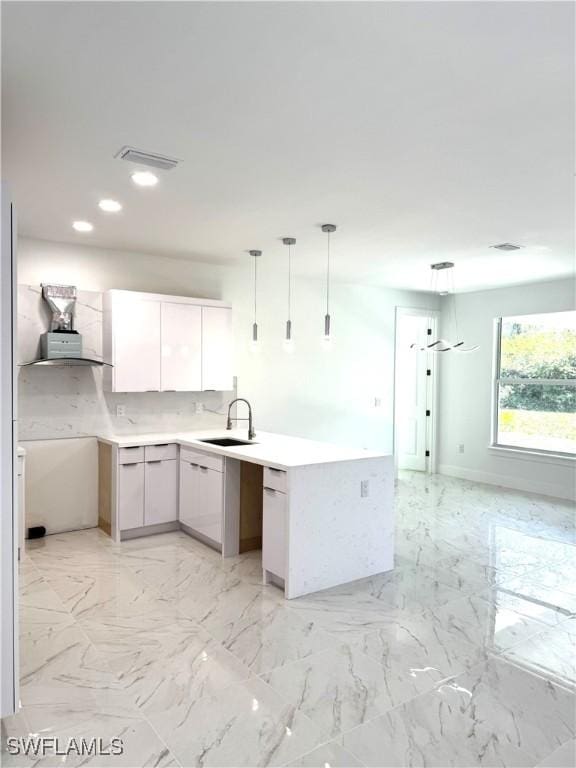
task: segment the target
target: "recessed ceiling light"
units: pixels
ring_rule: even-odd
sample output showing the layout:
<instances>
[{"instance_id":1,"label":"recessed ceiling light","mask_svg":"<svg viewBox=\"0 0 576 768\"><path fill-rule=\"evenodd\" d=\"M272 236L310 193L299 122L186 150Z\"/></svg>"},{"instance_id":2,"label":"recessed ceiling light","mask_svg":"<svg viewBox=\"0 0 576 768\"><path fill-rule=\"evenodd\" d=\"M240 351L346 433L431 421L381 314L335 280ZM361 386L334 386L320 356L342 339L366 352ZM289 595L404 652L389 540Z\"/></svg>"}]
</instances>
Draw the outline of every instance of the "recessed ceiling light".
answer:
<instances>
[{"instance_id":1,"label":"recessed ceiling light","mask_svg":"<svg viewBox=\"0 0 576 768\"><path fill-rule=\"evenodd\" d=\"M122 210L122 205L118 201L111 199L104 199L99 202L99 207L102 211L109 212L118 212Z\"/></svg>"},{"instance_id":2,"label":"recessed ceiling light","mask_svg":"<svg viewBox=\"0 0 576 768\"><path fill-rule=\"evenodd\" d=\"M491 246L489 247L499 250L506 251L510 251L517 250L523 247L524 246L517 245L510 243L501 243L503 244L499 244Z\"/></svg>"},{"instance_id":3,"label":"recessed ceiling light","mask_svg":"<svg viewBox=\"0 0 576 768\"><path fill-rule=\"evenodd\" d=\"M158 181L158 177L154 174L148 171L138 171L131 174L131 177L134 183L140 186L148 187L155 186Z\"/></svg>"},{"instance_id":4,"label":"recessed ceiling light","mask_svg":"<svg viewBox=\"0 0 576 768\"><path fill-rule=\"evenodd\" d=\"M93 226L90 222L79 220L73 222L72 227L78 232L87 233L85 232L90 232L93 230Z\"/></svg>"}]
</instances>

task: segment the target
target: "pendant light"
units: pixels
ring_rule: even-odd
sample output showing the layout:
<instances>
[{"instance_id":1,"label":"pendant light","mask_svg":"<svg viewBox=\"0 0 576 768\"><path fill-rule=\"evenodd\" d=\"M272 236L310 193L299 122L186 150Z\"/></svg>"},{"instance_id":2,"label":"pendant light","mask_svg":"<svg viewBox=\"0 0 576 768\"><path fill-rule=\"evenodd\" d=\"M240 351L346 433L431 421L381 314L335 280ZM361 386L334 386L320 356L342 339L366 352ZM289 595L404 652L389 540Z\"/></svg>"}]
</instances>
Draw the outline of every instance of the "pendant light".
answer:
<instances>
[{"instance_id":1,"label":"pendant light","mask_svg":"<svg viewBox=\"0 0 576 768\"><path fill-rule=\"evenodd\" d=\"M336 231L336 225L330 224L324 224L321 228L323 232L327 234L327 251L326 274L326 313L324 319L324 341L328 343L331 339L331 327L330 304L330 237L332 233Z\"/></svg>"},{"instance_id":2,"label":"pendant light","mask_svg":"<svg viewBox=\"0 0 576 768\"><path fill-rule=\"evenodd\" d=\"M285 335L285 345L287 349L291 349L292 345L292 331L291 308L291 291L292 275L291 268L292 248L296 243L296 239L291 237L284 237L282 240L283 244L288 247L288 283L287 306L287 317Z\"/></svg>"},{"instance_id":3,"label":"pendant light","mask_svg":"<svg viewBox=\"0 0 576 768\"><path fill-rule=\"evenodd\" d=\"M256 344L258 341L257 306L257 263L258 259L262 254L262 250L249 250L250 255L254 260L254 318L252 328L252 343Z\"/></svg>"},{"instance_id":4,"label":"pendant light","mask_svg":"<svg viewBox=\"0 0 576 768\"><path fill-rule=\"evenodd\" d=\"M411 348L417 348L419 351L436 353L452 351L457 352L472 352L478 349L478 345L470 347L464 347L464 341L459 340L454 275L452 271L455 266L453 262L444 261L432 264L431 267L432 271L431 288L432 292L436 293L440 296L446 296L452 294L451 309L452 307L454 335L455 341L451 342L443 338L439 338L429 344L424 346L419 346L416 342L410 345ZM440 277L441 273L445 275L445 279L443 282Z\"/></svg>"}]
</instances>

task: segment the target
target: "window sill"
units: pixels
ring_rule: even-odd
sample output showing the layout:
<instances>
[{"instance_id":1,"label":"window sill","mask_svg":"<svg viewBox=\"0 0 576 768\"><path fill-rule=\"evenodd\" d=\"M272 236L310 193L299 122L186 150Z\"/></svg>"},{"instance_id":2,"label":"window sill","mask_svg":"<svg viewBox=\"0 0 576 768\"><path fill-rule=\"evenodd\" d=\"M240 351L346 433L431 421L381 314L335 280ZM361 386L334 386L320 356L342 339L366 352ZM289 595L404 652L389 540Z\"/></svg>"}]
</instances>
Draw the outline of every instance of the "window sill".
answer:
<instances>
[{"instance_id":1,"label":"window sill","mask_svg":"<svg viewBox=\"0 0 576 768\"><path fill-rule=\"evenodd\" d=\"M576 456L572 456L564 454L557 454L549 452L541 452L530 449L524 449L510 446L490 445L488 449L492 453L496 455L501 455L510 458L568 466L573 466L576 462Z\"/></svg>"}]
</instances>

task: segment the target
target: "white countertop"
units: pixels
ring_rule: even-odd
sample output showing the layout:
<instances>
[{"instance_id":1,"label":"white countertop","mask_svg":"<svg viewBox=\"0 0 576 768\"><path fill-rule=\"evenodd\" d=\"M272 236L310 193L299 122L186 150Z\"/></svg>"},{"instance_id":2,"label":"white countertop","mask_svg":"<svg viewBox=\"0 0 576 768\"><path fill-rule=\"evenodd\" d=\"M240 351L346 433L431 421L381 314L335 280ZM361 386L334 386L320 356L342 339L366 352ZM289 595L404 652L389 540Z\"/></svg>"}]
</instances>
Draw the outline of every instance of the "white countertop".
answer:
<instances>
[{"instance_id":1,"label":"white countertop","mask_svg":"<svg viewBox=\"0 0 576 768\"><path fill-rule=\"evenodd\" d=\"M384 458L384 454L349 448L320 442L259 431L251 444L232 447L225 447L200 442L204 438L234 438L246 440L246 430L235 429L229 432L223 428L191 432L143 434L133 435L97 435L98 440L120 447L128 447L158 444L175 443L215 454L285 470L291 468L317 464L379 458Z\"/></svg>"}]
</instances>

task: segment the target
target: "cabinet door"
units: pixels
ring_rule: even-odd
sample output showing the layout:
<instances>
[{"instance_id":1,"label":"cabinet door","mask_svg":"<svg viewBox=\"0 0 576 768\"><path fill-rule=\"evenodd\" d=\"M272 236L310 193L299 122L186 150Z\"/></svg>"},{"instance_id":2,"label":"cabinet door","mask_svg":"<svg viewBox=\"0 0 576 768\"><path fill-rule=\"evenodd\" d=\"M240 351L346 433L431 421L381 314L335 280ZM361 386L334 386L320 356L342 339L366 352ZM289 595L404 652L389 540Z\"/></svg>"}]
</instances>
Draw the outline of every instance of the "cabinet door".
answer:
<instances>
[{"instance_id":1,"label":"cabinet door","mask_svg":"<svg viewBox=\"0 0 576 768\"><path fill-rule=\"evenodd\" d=\"M162 302L161 309L161 387L163 391L198 391L202 390L201 375L201 364L202 360L201 345L202 310L200 306L184 304Z\"/></svg>"},{"instance_id":2,"label":"cabinet door","mask_svg":"<svg viewBox=\"0 0 576 768\"><path fill-rule=\"evenodd\" d=\"M120 530L125 530L142 527L144 523L144 464L140 463L118 464L118 504L119 526Z\"/></svg>"},{"instance_id":3,"label":"cabinet door","mask_svg":"<svg viewBox=\"0 0 576 768\"><path fill-rule=\"evenodd\" d=\"M180 467L180 521L198 533L219 544L222 542L223 489L223 473L208 468L197 464L183 461Z\"/></svg>"},{"instance_id":4,"label":"cabinet door","mask_svg":"<svg viewBox=\"0 0 576 768\"><path fill-rule=\"evenodd\" d=\"M114 302L113 319L114 347L114 391L129 392L160 391L160 303L156 301L146 301L139 299L118 299Z\"/></svg>"},{"instance_id":5,"label":"cabinet door","mask_svg":"<svg viewBox=\"0 0 576 768\"><path fill-rule=\"evenodd\" d=\"M145 492L144 525L153 525L174 521L178 520L178 509L177 460L153 460L145 462Z\"/></svg>"},{"instance_id":6,"label":"cabinet door","mask_svg":"<svg viewBox=\"0 0 576 768\"><path fill-rule=\"evenodd\" d=\"M198 477L199 469L197 464L189 461L180 461L179 482L179 521L192 528L197 505L198 493Z\"/></svg>"},{"instance_id":7,"label":"cabinet door","mask_svg":"<svg viewBox=\"0 0 576 768\"><path fill-rule=\"evenodd\" d=\"M198 514L193 526L197 531L218 544L222 543L223 492L223 473L208 468L200 465L198 476Z\"/></svg>"},{"instance_id":8,"label":"cabinet door","mask_svg":"<svg viewBox=\"0 0 576 768\"><path fill-rule=\"evenodd\" d=\"M263 506L262 563L263 569L268 571L283 579L285 578L286 541L286 494L266 486L263 490Z\"/></svg>"},{"instance_id":9,"label":"cabinet door","mask_svg":"<svg viewBox=\"0 0 576 768\"><path fill-rule=\"evenodd\" d=\"M224 391L233 389L232 362L232 332L231 309L224 307L202 307L202 389Z\"/></svg>"}]
</instances>

